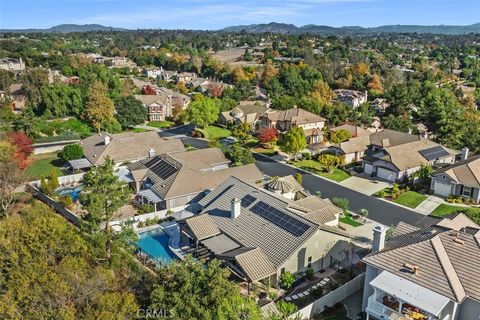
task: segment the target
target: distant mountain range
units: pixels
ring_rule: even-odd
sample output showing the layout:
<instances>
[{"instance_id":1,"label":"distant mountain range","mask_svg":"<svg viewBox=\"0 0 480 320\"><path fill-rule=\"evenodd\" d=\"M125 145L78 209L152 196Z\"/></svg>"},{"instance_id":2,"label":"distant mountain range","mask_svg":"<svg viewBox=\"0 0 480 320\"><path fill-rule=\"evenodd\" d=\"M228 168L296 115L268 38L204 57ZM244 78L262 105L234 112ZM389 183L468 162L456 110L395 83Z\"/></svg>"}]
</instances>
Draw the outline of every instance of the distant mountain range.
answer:
<instances>
[{"instance_id":1,"label":"distant mountain range","mask_svg":"<svg viewBox=\"0 0 480 320\"><path fill-rule=\"evenodd\" d=\"M316 25L311 24L300 27L291 24L271 22L267 24L257 24L233 26L227 27L217 31L226 32L268 33L291 34L297 35L307 33L323 35L362 35L382 33L421 33L444 34L459 34L480 33L480 23L470 25L462 26L439 25L433 26L411 25L388 25L376 27L366 27L354 26L336 27ZM113 27L96 24L87 24L83 25L71 24L62 24L46 29L0 29L1 33L11 32L20 33L31 33L35 32L58 33L81 32L98 31L126 31L127 29Z\"/></svg>"},{"instance_id":2,"label":"distant mountain range","mask_svg":"<svg viewBox=\"0 0 480 320\"><path fill-rule=\"evenodd\" d=\"M285 34L302 34L307 33L325 35L352 35L365 34L388 33L413 33L456 34L480 33L480 23L463 26L438 25L434 26L410 25L388 25L376 27L367 27L354 26L336 27L312 25L307 25L300 27L291 24L277 23L273 22L266 24L258 24L234 26L224 28L219 31L230 32L265 33L267 32Z\"/></svg>"},{"instance_id":3,"label":"distant mountain range","mask_svg":"<svg viewBox=\"0 0 480 320\"><path fill-rule=\"evenodd\" d=\"M0 32L5 33L9 32L22 33L33 33L37 32L54 33L63 33L78 32L101 31L123 31L128 29L118 28L96 24L86 24L82 25L74 24L62 24L46 29L1 29Z\"/></svg>"}]
</instances>

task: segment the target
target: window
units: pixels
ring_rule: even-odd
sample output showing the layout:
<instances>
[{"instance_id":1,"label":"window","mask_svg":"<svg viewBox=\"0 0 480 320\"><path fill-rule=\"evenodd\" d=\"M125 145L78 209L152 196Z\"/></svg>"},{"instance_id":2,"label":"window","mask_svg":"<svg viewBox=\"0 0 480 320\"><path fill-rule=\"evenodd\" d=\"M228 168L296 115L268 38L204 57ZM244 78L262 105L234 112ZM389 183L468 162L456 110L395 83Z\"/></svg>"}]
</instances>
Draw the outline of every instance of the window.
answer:
<instances>
[{"instance_id":1,"label":"window","mask_svg":"<svg viewBox=\"0 0 480 320\"><path fill-rule=\"evenodd\" d=\"M307 263L308 268L311 268L312 262L312 257L310 257L312 256L308 257L308 265Z\"/></svg>"},{"instance_id":2,"label":"window","mask_svg":"<svg viewBox=\"0 0 480 320\"><path fill-rule=\"evenodd\" d=\"M283 268L285 267L281 268L281 274L285 273L285 268Z\"/></svg>"},{"instance_id":3,"label":"window","mask_svg":"<svg viewBox=\"0 0 480 320\"><path fill-rule=\"evenodd\" d=\"M463 193L461 193L465 196L468 196L468 198L471 194L471 187L465 186L463 188Z\"/></svg>"}]
</instances>

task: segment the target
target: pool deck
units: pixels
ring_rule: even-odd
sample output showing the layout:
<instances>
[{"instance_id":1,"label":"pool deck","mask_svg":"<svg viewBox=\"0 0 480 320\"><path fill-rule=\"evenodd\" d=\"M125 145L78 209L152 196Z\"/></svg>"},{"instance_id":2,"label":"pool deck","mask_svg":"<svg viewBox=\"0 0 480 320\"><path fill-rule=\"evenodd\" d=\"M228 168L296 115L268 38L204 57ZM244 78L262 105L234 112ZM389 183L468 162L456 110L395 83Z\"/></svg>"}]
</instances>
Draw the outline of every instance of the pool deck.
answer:
<instances>
[{"instance_id":1,"label":"pool deck","mask_svg":"<svg viewBox=\"0 0 480 320\"><path fill-rule=\"evenodd\" d=\"M181 251L180 244L180 229L178 225L175 221L168 221L160 224L160 225L163 229L169 236L170 237L169 242L169 247L172 252L181 260L184 260L185 256L185 255L182 249Z\"/></svg>"}]
</instances>

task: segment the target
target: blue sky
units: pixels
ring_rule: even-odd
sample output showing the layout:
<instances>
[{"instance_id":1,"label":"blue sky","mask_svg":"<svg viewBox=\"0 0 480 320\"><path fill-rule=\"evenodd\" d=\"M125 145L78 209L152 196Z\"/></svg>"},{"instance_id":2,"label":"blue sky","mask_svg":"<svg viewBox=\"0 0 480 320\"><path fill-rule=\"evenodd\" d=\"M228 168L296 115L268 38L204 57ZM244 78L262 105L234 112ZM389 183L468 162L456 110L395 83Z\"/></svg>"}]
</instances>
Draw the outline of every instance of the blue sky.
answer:
<instances>
[{"instance_id":1,"label":"blue sky","mask_svg":"<svg viewBox=\"0 0 480 320\"><path fill-rule=\"evenodd\" d=\"M44 28L63 23L96 23L110 26L130 28L156 28L217 29L227 26L243 24L278 22L292 23L298 26L309 24L337 26L353 25L366 26L376 26L388 24L419 24L423 25L440 24L464 25L480 22L480 0L303 0L223 0L174 0L170 1L156 0L0 0L0 28Z\"/></svg>"}]
</instances>

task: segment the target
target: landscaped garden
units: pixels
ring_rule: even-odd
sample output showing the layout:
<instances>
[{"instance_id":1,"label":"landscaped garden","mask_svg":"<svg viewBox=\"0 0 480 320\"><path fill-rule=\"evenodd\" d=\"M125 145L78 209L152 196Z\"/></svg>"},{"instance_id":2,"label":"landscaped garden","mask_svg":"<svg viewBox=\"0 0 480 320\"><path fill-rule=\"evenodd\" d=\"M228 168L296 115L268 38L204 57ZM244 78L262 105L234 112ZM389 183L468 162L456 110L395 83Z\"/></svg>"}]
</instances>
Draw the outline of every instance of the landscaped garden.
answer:
<instances>
[{"instance_id":1,"label":"landscaped garden","mask_svg":"<svg viewBox=\"0 0 480 320\"><path fill-rule=\"evenodd\" d=\"M50 153L36 155L32 155L29 159L29 165L26 170L27 174L29 180L34 180L49 176L51 174L52 170L56 171L58 176L64 175L60 169L61 161L58 157L56 152Z\"/></svg>"},{"instance_id":2,"label":"landscaped garden","mask_svg":"<svg viewBox=\"0 0 480 320\"><path fill-rule=\"evenodd\" d=\"M383 189L374 194L375 196L389 200L390 200L398 204L406 206L410 208L415 208L427 198L427 196L418 192L410 190L408 187L402 188L397 184L393 184L393 186L389 188Z\"/></svg>"},{"instance_id":3,"label":"landscaped garden","mask_svg":"<svg viewBox=\"0 0 480 320\"><path fill-rule=\"evenodd\" d=\"M156 121L154 122L147 122L146 125L147 126L156 128L167 129L173 126L173 122L167 121Z\"/></svg>"},{"instance_id":4,"label":"landscaped garden","mask_svg":"<svg viewBox=\"0 0 480 320\"><path fill-rule=\"evenodd\" d=\"M354 219L351 214L347 213L348 214L344 214L344 216L339 218L339 221L343 223L347 224L354 227L358 227L362 225L364 225L363 224L355 220Z\"/></svg>"},{"instance_id":5,"label":"landscaped garden","mask_svg":"<svg viewBox=\"0 0 480 320\"><path fill-rule=\"evenodd\" d=\"M201 132L206 139L211 140L216 140L227 137L231 136L232 132L229 130L225 128L220 127L218 126L210 125L203 129L195 129L200 132Z\"/></svg>"},{"instance_id":6,"label":"landscaped garden","mask_svg":"<svg viewBox=\"0 0 480 320\"><path fill-rule=\"evenodd\" d=\"M348 173L338 168L333 168L332 172L328 172L326 168L318 162L314 160L300 160L293 163L293 165L304 170L312 172L328 179L333 180L337 182L340 182L350 177Z\"/></svg>"}]
</instances>

